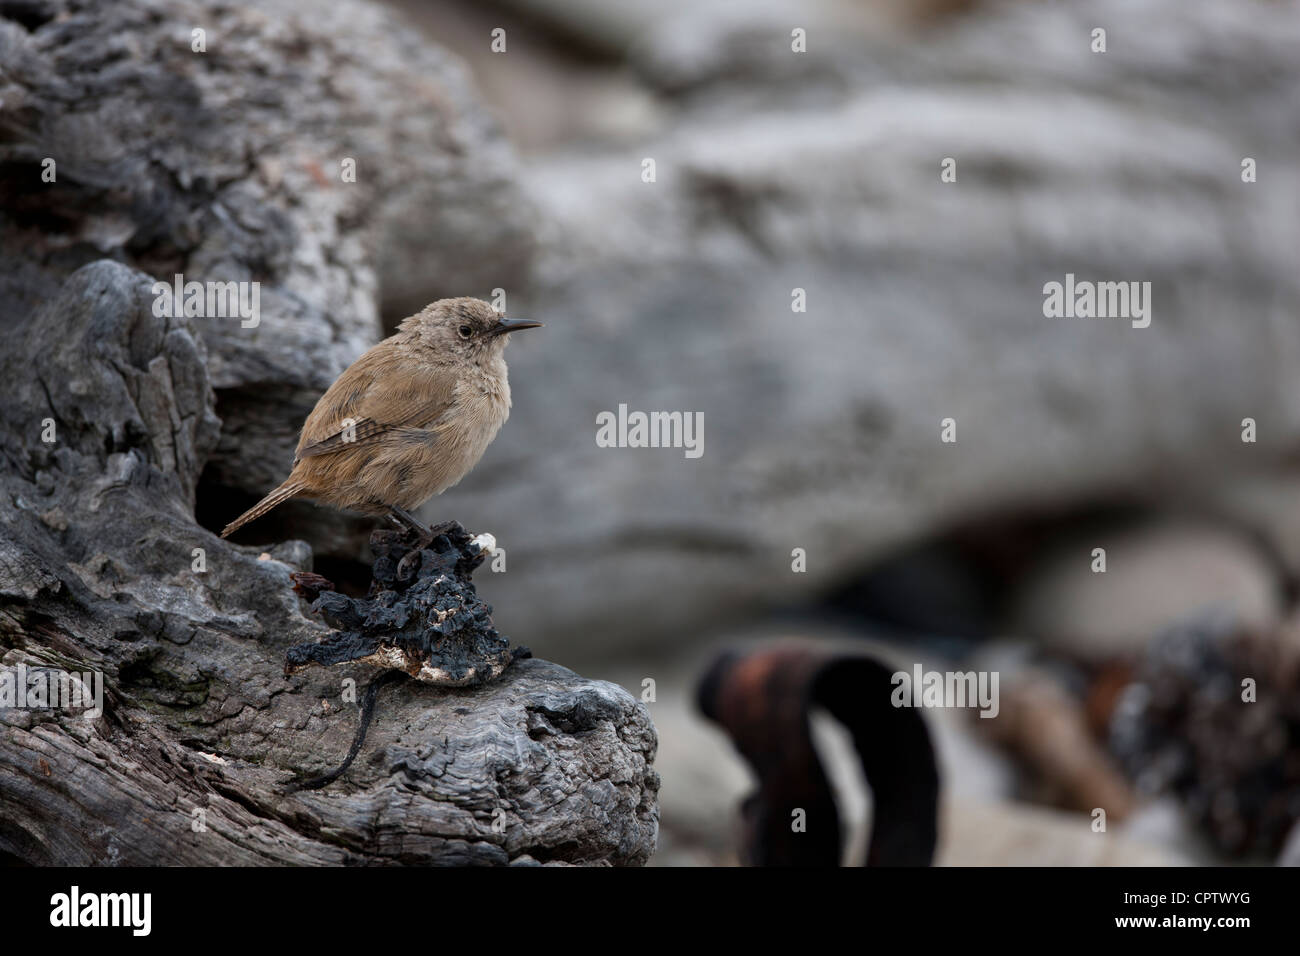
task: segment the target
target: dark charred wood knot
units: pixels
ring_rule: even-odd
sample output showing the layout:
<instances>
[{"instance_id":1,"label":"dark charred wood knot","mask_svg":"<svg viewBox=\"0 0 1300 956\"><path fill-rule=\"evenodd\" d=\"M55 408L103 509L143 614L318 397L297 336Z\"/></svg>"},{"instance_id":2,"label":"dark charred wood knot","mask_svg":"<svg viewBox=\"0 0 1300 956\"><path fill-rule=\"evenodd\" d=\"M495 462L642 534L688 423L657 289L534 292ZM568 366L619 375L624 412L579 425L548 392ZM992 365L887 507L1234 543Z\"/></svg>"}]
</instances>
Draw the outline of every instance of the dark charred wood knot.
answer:
<instances>
[{"instance_id":1,"label":"dark charred wood knot","mask_svg":"<svg viewBox=\"0 0 1300 956\"><path fill-rule=\"evenodd\" d=\"M462 526L454 522L436 529L440 532L422 548L414 531L375 531L370 542L374 556L371 584L364 599L336 592L329 580L314 574L294 575L294 590L312 602L311 609L338 632L322 642L295 645L286 652L286 675L313 664L324 666L358 662L400 671L423 682L451 686L475 686L499 676L513 660L530 655L525 647L512 651L508 640L495 629L491 607L479 598L470 577L487 556Z\"/></svg>"}]
</instances>

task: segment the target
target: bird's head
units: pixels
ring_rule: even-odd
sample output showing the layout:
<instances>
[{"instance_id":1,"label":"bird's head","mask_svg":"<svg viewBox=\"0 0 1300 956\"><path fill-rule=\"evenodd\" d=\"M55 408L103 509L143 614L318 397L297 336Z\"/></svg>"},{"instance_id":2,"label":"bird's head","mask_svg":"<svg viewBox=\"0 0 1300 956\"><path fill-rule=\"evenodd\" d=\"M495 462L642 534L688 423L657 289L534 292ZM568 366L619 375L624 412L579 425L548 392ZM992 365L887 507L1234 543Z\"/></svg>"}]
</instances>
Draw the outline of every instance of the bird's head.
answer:
<instances>
[{"instance_id":1,"label":"bird's head","mask_svg":"<svg viewBox=\"0 0 1300 956\"><path fill-rule=\"evenodd\" d=\"M541 327L542 323L530 321L508 321L488 303L479 299L463 297L439 300L402 322L400 328L415 335L424 343L444 354L453 354L476 360L502 353L510 333L524 329Z\"/></svg>"}]
</instances>

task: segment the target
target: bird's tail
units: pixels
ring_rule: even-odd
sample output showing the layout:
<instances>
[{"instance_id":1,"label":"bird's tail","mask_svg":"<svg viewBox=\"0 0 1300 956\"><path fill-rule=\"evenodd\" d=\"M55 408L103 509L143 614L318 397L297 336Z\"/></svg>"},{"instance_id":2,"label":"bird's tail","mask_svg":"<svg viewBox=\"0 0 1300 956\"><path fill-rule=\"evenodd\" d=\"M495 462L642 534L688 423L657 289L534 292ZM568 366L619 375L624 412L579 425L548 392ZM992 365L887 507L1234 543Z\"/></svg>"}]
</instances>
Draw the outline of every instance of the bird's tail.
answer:
<instances>
[{"instance_id":1,"label":"bird's tail","mask_svg":"<svg viewBox=\"0 0 1300 956\"><path fill-rule=\"evenodd\" d=\"M263 515L285 501L301 493L304 489L304 485L298 480L290 478L283 483L225 527L221 533L220 537L225 538L247 523Z\"/></svg>"}]
</instances>

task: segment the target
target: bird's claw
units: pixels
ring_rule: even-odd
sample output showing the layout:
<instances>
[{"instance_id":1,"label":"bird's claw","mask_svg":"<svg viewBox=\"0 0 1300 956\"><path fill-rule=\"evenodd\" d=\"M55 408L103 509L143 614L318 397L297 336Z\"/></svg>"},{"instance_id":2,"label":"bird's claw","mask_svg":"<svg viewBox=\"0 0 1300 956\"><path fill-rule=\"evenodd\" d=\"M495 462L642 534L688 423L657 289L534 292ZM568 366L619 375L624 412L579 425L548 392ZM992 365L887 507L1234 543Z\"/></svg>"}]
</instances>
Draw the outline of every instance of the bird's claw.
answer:
<instances>
[{"instance_id":1,"label":"bird's claw","mask_svg":"<svg viewBox=\"0 0 1300 956\"><path fill-rule=\"evenodd\" d=\"M396 571L399 580L410 580L418 570L422 552L426 549L439 537L460 527L457 521L448 521L429 527L425 527L417 524L413 527L404 526L409 531L414 532L416 536L411 548L398 563Z\"/></svg>"},{"instance_id":2,"label":"bird's claw","mask_svg":"<svg viewBox=\"0 0 1300 956\"><path fill-rule=\"evenodd\" d=\"M396 569L396 576L399 581L408 581L415 576L422 558L422 547L407 552L399 562Z\"/></svg>"}]
</instances>

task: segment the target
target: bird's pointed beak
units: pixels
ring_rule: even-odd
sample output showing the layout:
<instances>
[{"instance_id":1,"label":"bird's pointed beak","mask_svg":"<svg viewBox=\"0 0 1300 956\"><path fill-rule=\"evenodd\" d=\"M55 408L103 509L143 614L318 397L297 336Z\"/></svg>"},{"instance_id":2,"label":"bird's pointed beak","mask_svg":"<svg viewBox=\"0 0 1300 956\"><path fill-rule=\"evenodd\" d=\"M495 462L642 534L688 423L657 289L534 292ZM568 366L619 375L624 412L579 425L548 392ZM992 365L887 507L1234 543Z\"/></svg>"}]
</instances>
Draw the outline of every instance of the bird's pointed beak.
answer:
<instances>
[{"instance_id":1,"label":"bird's pointed beak","mask_svg":"<svg viewBox=\"0 0 1300 956\"><path fill-rule=\"evenodd\" d=\"M532 321L509 321L501 320L496 326L489 331L489 337L493 337L525 329L543 327L543 323Z\"/></svg>"}]
</instances>

